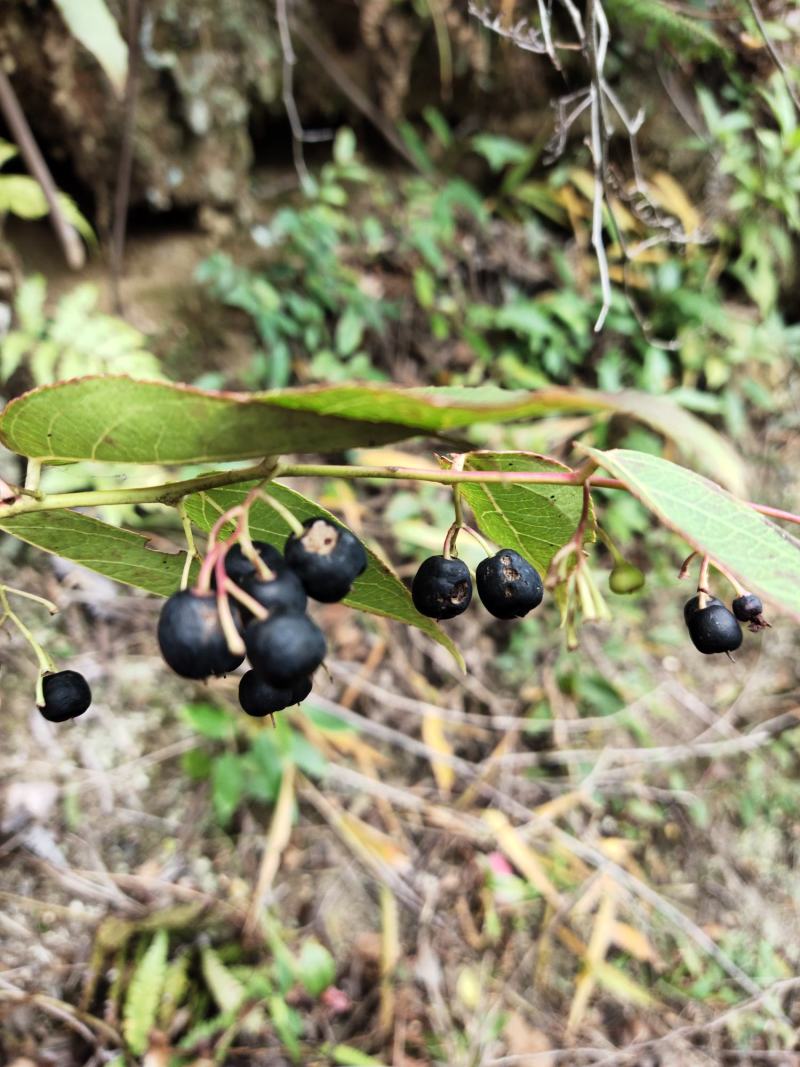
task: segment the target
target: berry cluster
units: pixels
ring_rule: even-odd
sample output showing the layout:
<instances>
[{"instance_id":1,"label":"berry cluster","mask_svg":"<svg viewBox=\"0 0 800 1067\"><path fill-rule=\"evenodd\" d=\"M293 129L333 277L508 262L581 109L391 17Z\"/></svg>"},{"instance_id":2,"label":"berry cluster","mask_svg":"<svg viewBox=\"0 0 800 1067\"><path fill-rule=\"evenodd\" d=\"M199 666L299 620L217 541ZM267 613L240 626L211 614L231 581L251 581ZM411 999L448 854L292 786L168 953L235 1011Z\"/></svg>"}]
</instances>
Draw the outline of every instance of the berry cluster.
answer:
<instances>
[{"instance_id":1,"label":"berry cluster","mask_svg":"<svg viewBox=\"0 0 800 1067\"><path fill-rule=\"evenodd\" d=\"M544 589L542 579L537 570L514 549L505 548L478 564L476 571L476 584L479 597L489 612L497 618L507 620L524 616L542 602ZM414 605L421 614L439 620L449 619L461 614L467 609L472 599L473 587L469 570L463 560L434 555L423 562L414 577L411 591Z\"/></svg>"},{"instance_id":2,"label":"berry cluster","mask_svg":"<svg viewBox=\"0 0 800 1067\"><path fill-rule=\"evenodd\" d=\"M227 674L239 667L247 656L252 668L240 679L239 698L242 708L251 716L262 717L303 701L312 689L310 677L324 659L327 644L321 630L306 612L308 597L327 604L343 599L368 563L364 547L350 531L322 516L305 520L302 531L288 536L283 553L267 543L234 541L215 546L210 554L214 569L207 583L201 578L195 588L183 590L168 598L159 617L158 640L164 660L177 674L194 680Z\"/></svg>"},{"instance_id":3,"label":"berry cluster","mask_svg":"<svg viewBox=\"0 0 800 1067\"><path fill-rule=\"evenodd\" d=\"M770 626L763 617L763 606L759 597L750 593L743 593L734 598L731 611L717 598L701 590L684 605L684 619L691 639L696 648L704 654L729 653L739 649L743 640L741 622L746 622L753 633Z\"/></svg>"}]
</instances>

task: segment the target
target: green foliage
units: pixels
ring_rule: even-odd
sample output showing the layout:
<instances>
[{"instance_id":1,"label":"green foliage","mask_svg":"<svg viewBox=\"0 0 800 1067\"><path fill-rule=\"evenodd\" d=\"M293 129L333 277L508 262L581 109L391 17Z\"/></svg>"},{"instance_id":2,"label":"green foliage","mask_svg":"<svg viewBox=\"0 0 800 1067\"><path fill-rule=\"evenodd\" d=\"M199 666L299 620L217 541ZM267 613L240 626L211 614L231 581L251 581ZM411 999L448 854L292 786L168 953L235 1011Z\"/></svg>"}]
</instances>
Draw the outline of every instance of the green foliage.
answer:
<instances>
[{"instance_id":1,"label":"green foliage","mask_svg":"<svg viewBox=\"0 0 800 1067\"><path fill-rule=\"evenodd\" d=\"M91 374L115 373L157 379L162 377L158 361L146 349L143 335L120 318L95 311L98 295L97 288L90 284L79 285L60 299L52 315L46 312L46 282L40 274L26 278L17 292L14 307L18 326L0 341L0 382L7 380L24 362L36 385Z\"/></svg>"},{"instance_id":2,"label":"green foliage","mask_svg":"<svg viewBox=\"0 0 800 1067\"><path fill-rule=\"evenodd\" d=\"M363 346L366 333L380 334L393 311L392 305L370 290L370 277L345 262L347 245L371 247L382 239L375 219L358 220L350 209L351 188L367 182L371 175L356 159L353 132L345 128L338 132L332 161L324 166L300 206L279 209L267 225L256 228L257 243L270 252L270 260L259 272L239 267L226 255L216 252L197 269L197 280L226 305L241 309L251 317L261 346L254 354L245 380L248 387L281 387L289 384L295 355L313 353L305 373L312 380L329 381L386 377L375 371Z\"/></svg>"},{"instance_id":3,"label":"green foliage","mask_svg":"<svg viewBox=\"0 0 800 1067\"><path fill-rule=\"evenodd\" d=\"M793 260L790 233L800 233L800 125L793 100L780 73L776 72L757 94L732 84L724 95L733 108L723 110L710 92L702 87L697 92L709 134L717 150L716 167L732 186L727 199L727 216L719 226L720 235L737 255L729 269L740 282L764 316L774 316L780 283L792 277Z\"/></svg>"},{"instance_id":4,"label":"green foliage","mask_svg":"<svg viewBox=\"0 0 800 1067\"><path fill-rule=\"evenodd\" d=\"M705 13L702 8L697 8L695 16L691 17L678 11L666 0L606 0L613 30L627 35L636 30L644 31L647 44L652 47L666 40L687 57L707 58L727 52L727 47L706 21L702 21Z\"/></svg>"},{"instance_id":5,"label":"green foliage","mask_svg":"<svg viewBox=\"0 0 800 1067\"><path fill-rule=\"evenodd\" d=\"M129 984L125 1003L123 1019L123 1031L129 1047L134 1054L141 1055L147 1051L150 1034L155 1024L167 973L168 937L166 930L162 929L156 932L150 945L142 957Z\"/></svg>"},{"instance_id":6,"label":"green foliage","mask_svg":"<svg viewBox=\"0 0 800 1067\"><path fill-rule=\"evenodd\" d=\"M214 705L190 705L182 709L182 716L200 736L211 742L227 742L227 748L221 752L218 745L203 749L199 748L185 754L182 761L183 772L194 780L210 780L213 809L217 820L224 827L228 826L239 807L247 800L271 805L276 801L286 765L291 762L311 778L318 778L324 775L327 765L326 757L307 740L304 734L281 718L279 728L273 730L268 720L265 724L247 718L243 713L233 716Z\"/></svg>"},{"instance_id":7,"label":"green foliage","mask_svg":"<svg viewBox=\"0 0 800 1067\"><path fill-rule=\"evenodd\" d=\"M0 174L0 218L9 213L24 219L39 219L49 214L49 206L41 187L36 180L25 175L7 174ZM95 236L90 224L78 209L73 200L65 194L58 192L57 199L65 218L89 244L95 243ZM8 142L0 138L0 169L18 155L18 150Z\"/></svg>"}]
</instances>

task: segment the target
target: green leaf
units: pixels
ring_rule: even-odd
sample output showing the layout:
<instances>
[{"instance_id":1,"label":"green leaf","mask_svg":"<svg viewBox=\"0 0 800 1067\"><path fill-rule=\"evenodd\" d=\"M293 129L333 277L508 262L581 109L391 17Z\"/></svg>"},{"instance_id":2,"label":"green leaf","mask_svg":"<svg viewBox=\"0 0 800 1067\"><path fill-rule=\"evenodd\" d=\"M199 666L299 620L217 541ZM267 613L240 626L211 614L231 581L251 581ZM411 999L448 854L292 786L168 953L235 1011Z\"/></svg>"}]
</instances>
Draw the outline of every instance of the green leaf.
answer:
<instances>
[{"instance_id":1,"label":"green leaf","mask_svg":"<svg viewBox=\"0 0 800 1067\"><path fill-rule=\"evenodd\" d=\"M133 974L129 985L123 1013L123 1033L132 1053L142 1056L147 1050L151 1032L155 1024L167 971L168 935L163 929L157 932Z\"/></svg>"},{"instance_id":2,"label":"green leaf","mask_svg":"<svg viewBox=\"0 0 800 1067\"><path fill-rule=\"evenodd\" d=\"M514 139L504 136L487 133L474 135L471 141L472 148L485 159L494 173L498 172L511 163L520 163L528 158L530 149Z\"/></svg>"},{"instance_id":3,"label":"green leaf","mask_svg":"<svg viewBox=\"0 0 800 1067\"><path fill-rule=\"evenodd\" d=\"M366 571L357 579L344 603L353 608L415 626L443 645L463 668L463 659L450 638L431 620L424 617L416 611L407 588L386 564L367 547L368 563ZM186 510L193 522L205 530L209 530L223 512L240 503L254 483L239 485L190 496L185 499ZM261 501L256 501L250 512L250 533L253 538L264 541L282 549L291 530L278 513ZM269 486L269 493L301 520L314 515L322 515L335 519L333 515L315 502L284 486L274 483Z\"/></svg>"},{"instance_id":4,"label":"green leaf","mask_svg":"<svg viewBox=\"0 0 800 1067\"><path fill-rule=\"evenodd\" d=\"M35 274L24 279L17 292L14 304L14 308L21 329L27 333L35 335L41 331L45 321L46 280L41 274Z\"/></svg>"},{"instance_id":5,"label":"green leaf","mask_svg":"<svg viewBox=\"0 0 800 1067\"><path fill-rule=\"evenodd\" d=\"M147 536L123 530L82 514L66 510L26 514L0 520L0 529L36 547L63 557L120 582L144 589L157 595L166 596L177 591L185 559L185 554L170 555L149 549Z\"/></svg>"},{"instance_id":6,"label":"green leaf","mask_svg":"<svg viewBox=\"0 0 800 1067\"><path fill-rule=\"evenodd\" d=\"M227 825L238 807L243 795L244 789L243 770L240 757L232 753L225 753L214 760L211 773L212 793L212 799L216 815L222 826ZM225 1005L219 1004L224 1009Z\"/></svg>"},{"instance_id":7,"label":"green leaf","mask_svg":"<svg viewBox=\"0 0 800 1067\"><path fill-rule=\"evenodd\" d=\"M479 528L500 547L515 549L544 573L556 551L564 545L574 533L582 510L583 492L580 487L551 485L507 485L497 483L489 485L462 484L460 491L472 510ZM551 459L532 453L495 453L482 451L468 454L464 463L465 471L500 471L512 473L546 471L566 472L569 468Z\"/></svg>"},{"instance_id":8,"label":"green leaf","mask_svg":"<svg viewBox=\"0 0 800 1067\"><path fill-rule=\"evenodd\" d=\"M331 1049L329 1053L334 1062L342 1067L388 1067L385 1063L355 1048L343 1044L339 1044Z\"/></svg>"},{"instance_id":9,"label":"green leaf","mask_svg":"<svg viewBox=\"0 0 800 1067\"><path fill-rule=\"evenodd\" d=\"M0 214L9 212L25 219L35 219L40 218L47 214L49 210L46 199L39 184L32 178L22 175L1 175L0 180Z\"/></svg>"},{"instance_id":10,"label":"green leaf","mask_svg":"<svg viewBox=\"0 0 800 1067\"><path fill-rule=\"evenodd\" d=\"M320 943L313 939L308 939L303 945L297 968L297 974L300 982L312 997L318 997L333 983L336 972L336 964L330 952Z\"/></svg>"},{"instance_id":11,"label":"green leaf","mask_svg":"<svg viewBox=\"0 0 800 1067\"><path fill-rule=\"evenodd\" d=\"M800 541L713 482L687 469L652 455L621 449L606 452L585 448L586 452L613 476L618 478L668 527L684 538L693 548L717 561L732 572L747 588L800 619Z\"/></svg>"},{"instance_id":12,"label":"green leaf","mask_svg":"<svg viewBox=\"0 0 800 1067\"><path fill-rule=\"evenodd\" d=\"M103 68L118 96L122 96L125 88L128 66L128 48L113 17L104 0L55 0L69 30L87 50L91 52Z\"/></svg>"},{"instance_id":13,"label":"green leaf","mask_svg":"<svg viewBox=\"0 0 800 1067\"><path fill-rule=\"evenodd\" d=\"M217 1006L222 1013L236 1012L243 1003L246 997L246 990L244 985L227 969L214 949L207 947L202 950L201 961L202 972L206 984Z\"/></svg>"},{"instance_id":14,"label":"green leaf","mask_svg":"<svg viewBox=\"0 0 800 1067\"><path fill-rule=\"evenodd\" d=\"M0 168L2 168L5 164L18 155L18 150L16 146L5 140L0 137Z\"/></svg>"},{"instance_id":15,"label":"green leaf","mask_svg":"<svg viewBox=\"0 0 800 1067\"><path fill-rule=\"evenodd\" d=\"M10 402L0 417L0 439L12 452L46 461L75 461L85 459L130 463L189 463L253 458L265 455L308 452L333 453L355 446L372 446L413 436L444 433L478 424L529 420L566 412L586 412L605 416L620 414L645 423L672 439L687 457L710 470L733 491L742 491L743 467L730 445L714 429L665 398L628 391L614 394L556 387L533 392L503 390L497 387L404 389L378 384L321 386L248 394L205 391L187 386L103 376L64 382L31 391Z\"/></svg>"},{"instance_id":16,"label":"green leaf","mask_svg":"<svg viewBox=\"0 0 800 1067\"><path fill-rule=\"evenodd\" d=\"M223 710L212 705L202 704L192 704L182 707L179 714L194 730L203 736L215 740L227 740L233 737L234 733L233 723L229 715Z\"/></svg>"},{"instance_id":17,"label":"green leaf","mask_svg":"<svg viewBox=\"0 0 800 1067\"><path fill-rule=\"evenodd\" d=\"M365 322L362 316L351 307L347 307L337 324L335 335L336 351L342 356L349 356L359 347L364 333Z\"/></svg>"}]
</instances>

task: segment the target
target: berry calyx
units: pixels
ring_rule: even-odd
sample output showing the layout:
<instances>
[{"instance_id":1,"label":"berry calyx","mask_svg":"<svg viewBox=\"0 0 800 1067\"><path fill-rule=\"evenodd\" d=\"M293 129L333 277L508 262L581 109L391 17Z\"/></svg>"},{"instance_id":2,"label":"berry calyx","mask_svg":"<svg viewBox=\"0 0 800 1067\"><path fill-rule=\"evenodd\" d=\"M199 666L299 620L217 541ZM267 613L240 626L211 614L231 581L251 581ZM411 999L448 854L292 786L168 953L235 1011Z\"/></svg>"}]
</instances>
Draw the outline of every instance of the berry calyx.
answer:
<instances>
[{"instance_id":1,"label":"berry calyx","mask_svg":"<svg viewBox=\"0 0 800 1067\"><path fill-rule=\"evenodd\" d=\"M326 643L322 631L307 615L297 612L285 612L270 617L263 621L252 622L245 630L245 642L249 659L253 667L261 677L278 687L290 686L311 675L323 660L326 652Z\"/></svg>"},{"instance_id":2,"label":"berry calyx","mask_svg":"<svg viewBox=\"0 0 800 1067\"><path fill-rule=\"evenodd\" d=\"M241 588L269 612L292 611L302 613L306 610L307 596L302 583L295 572L284 566L283 570L276 573L274 578L266 580L261 579L253 573L241 581ZM246 621L249 614L243 611Z\"/></svg>"},{"instance_id":3,"label":"berry calyx","mask_svg":"<svg viewBox=\"0 0 800 1067\"><path fill-rule=\"evenodd\" d=\"M157 636L163 658L176 673L189 679L204 679L212 675L222 675L232 672L243 662L245 656L231 653L219 620L216 598L213 594L198 594L188 589L174 594L165 602L159 618ZM238 611L232 606L235 618Z\"/></svg>"},{"instance_id":4,"label":"berry calyx","mask_svg":"<svg viewBox=\"0 0 800 1067\"><path fill-rule=\"evenodd\" d=\"M689 617L688 628L692 642L699 651L705 654L711 654L736 651L741 645L743 638L742 630L737 620L724 604L718 603L697 610Z\"/></svg>"},{"instance_id":5,"label":"berry calyx","mask_svg":"<svg viewBox=\"0 0 800 1067\"><path fill-rule=\"evenodd\" d=\"M302 535L291 534L285 544L284 553L286 562L300 578L308 595L321 602L330 603L343 599L349 592L353 582L367 567L367 556L364 547L351 531L325 517L313 517L303 521L304 531Z\"/></svg>"},{"instance_id":6,"label":"berry calyx","mask_svg":"<svg viewBox=\"0 0 800 1067\"><path fill-rule=\"evenodd\" d=\"M91 690L85 678L78 671L66 670L45 675L42 680L44 704L39 706L39 710L43 717L51 722L62 723L83 714L91 705Z\"/></svg>"},{"instance_id":7,"label":"berry calyx","mask_svg":"<svg viewBox=\"0 0 800 1067\"><path fill-rule=\"evenodd\" d=\"M612 592L621 595L630 594L637 591L645 585L645 575L638 567L626 561L620 561L614 566L609 575L609 586Z\"/></svg>"},{"instance_id":8,"label":"berry calyx","mask_svg":"<svg viewBox=\"0 0 800 1067\"><path fill-rule=\"evenodd\" d=\"M310 678L304 678L287 687L278 687L271 684L263 678L254 670L250 670L241 677L238 694L240 705L247 714L253 717L263 717L302 702L310 693L312 687Z\"/></svg>"},{"instance_id":9,"label":"berry calyx","mask_svg":"<svg viewBox=\"0 0 800 1067\"><path fill-rule=\"evenodd\" d=\"M685 603L683 611L684 615L684 622L688 625L691 617L700 609L699 598L700 594L696 594ZM721 600L708 594L705 594L705 607L719 605L724 606Z\"/></svg>"},{"instance_id":10,"label":"berry calyx","mask_svg":"<svg viewBox=\"0 0 800 1067\"><path fill-rule=\"evenodd\" d=\"M245 580L255 575L256 569L253 561L244 554L240 544L236 542L226 554L224 563L226 575L239 585ZM280 551L269 543L254 540L253 546L268 569L273 572L278 573L285 569L286 564Z\"/></svg>"},{"instance_id":11,"label":"berry calyx","mask_svg":"<svg viewBox=\"0 0 800 1067\"><path fill-rule=\"evenodd\" d=\"M472 596L472 580L466 564L459 559L434 556L423 561L414 577L411 590L413 603L418 611L425 616L439 620L453 618L464 612L470 604Z\"/></svg>"},{"instance_id":12,"label":"berry calyx","mask_svg":"<svg viewBox=\"0 0 800 1067\"><path fill-rule=\"evenodd\" d=\"M544 590L541 576L533 566L513 549L501 549L495 555L480 562L476 570L476 585L480 599L490 613L499 619L510 619L523 616L541 603Z\"/></svg>"}]
</instances>

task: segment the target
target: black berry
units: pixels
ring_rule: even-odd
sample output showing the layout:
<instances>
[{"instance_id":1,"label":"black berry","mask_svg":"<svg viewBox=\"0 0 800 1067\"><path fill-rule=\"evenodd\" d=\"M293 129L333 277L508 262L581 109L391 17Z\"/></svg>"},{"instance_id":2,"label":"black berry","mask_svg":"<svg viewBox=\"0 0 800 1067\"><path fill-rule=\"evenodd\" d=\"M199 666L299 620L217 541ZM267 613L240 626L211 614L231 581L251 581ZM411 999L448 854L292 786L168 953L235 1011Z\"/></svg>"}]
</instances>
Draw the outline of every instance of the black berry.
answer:
<instances>
[{"instance_id":1,"label":"black berry","mask_svg":"<svg viewBox=\"0 0 800 1067\"><path fill-rule=\"evenodd\" d=\"M688 600L684 606L684 622L688 625L691 617L699 610L699 593ZM722 605L722 601L715 597L705 594L705 607L711 606Z\"/></svg>"},{"instance_id":2,"label":"black berry","mask_svg":"<svg viewBox=\"0 0 800 1067\"><path fill-rule=\"evenodd\" d=\"M736 651L740 647L743 637L742 629L732 613L722 604L711 604L710 606L696 610L689 618L688 627L691 639L697 649L704 654L710 654Z\"/></svg>"},{"instance_id":3,"label":"black berry","mask_svg":"<svg viewBox=\"0 0 800 1067\"><path fill-rule=\"evenodd\" d=\"M81 715L88 709L91 703L91 690L85 678L80 673L69 670L44 675L43 688L44 704L39 709L44 718L51 722L60 723Z\"/></svg>"},{"instance_id":4,"label":"black berry","mask_svg":"<svg viewBox=\"0 0 800 1067\"><path fill-rule=\"evenodd\" d=\"M757 596L750 593L746 593L734 599L732 603L732 609L734 614L739 621L748 622L755 619L763 613L763 605L761 599Z\"/></svg>"},{"instance_id":5,"label":"black berry","mask_svg":"<svg viewBox=\"0 0 800 1067\"><path fill-rule=\"evenodd\" d=\"M425 560L419 568L412 582L412 599L417 610L425 616L439 620L453 618L466 610L472 598L472 580L466 564L461 560L439 556L433 556Z\"/></svg>"},{"instance_id":6,"label":"black berry","mask_svg":"<svg viewBox=\"0 0 800 1067\"><path fill-rule=\"evenodd\" d=\"M523 616L541 603L544 591L541 576L533 566L513 549L502 549L492 557L482 560L476 568L476 585L481 601L490 613L499 619L509 619Z\"/></svg>"},{"instance_id":7,"label":"black berry","mask_svg":"<svg viewBox=\"0 0 800 1067\"><path fill-rule=\"evenodd\" d=\"M241 584L246 579L255 574L255 567L253 563L243 552L240 543L235 543L225 555L224 565L227 576L237 584ZM275 573L279 573L287 567L280 551L270 544L254 540L253 545L267 567ZM212 575L212 588L216 588L216 576Z\"/></svg>"},{"instance_id":8,"label":"black berry","mask_svg":"<svg viewBox=\"0 0 800 1067\"><path fill-rule=\"evenodd\" d=\"M271 613L282 611L291 611L302 613L306 610L307 596L302 583L296 573L285 566L273 579L263 580L252 574L240 583L243 590ZM249 613L243 611L243 615L247 620Z\"/></svg>"},{"instance_id":9,"label":"black berry","mask_svg":"<svg viewBox=\"0 0 800 1067\"><path fill-rule=\"evenodd\" d=\"M308 595L321 602L330 603L341 600L347 595L354 580L366 569L367 563L366 551L360 541L347 529L324 517L306 519L303 524L305 531L300 537L292 533L286 541L284 552L286 562L299 576Z\"/></svg>"},{"instance_id":10,"label":"black berry","mask_svg":"<svg viewBox=\"0 0 800 1067\"><path fill-rule=\"evenodd\" d=\"M308 616L295 612L285 612L261 621L252 622L245 631L245 640L248 656L253 667L261 676L277 687L287 687L309 676L321 664L326 652L326 643L323 633Z\"/></svg>"},{"instance_id":11,"label":"black berry","mask_svg":"<svg viewBox=\"0 0 800 1067\"><path fill-rule=\"evenodd\" d=\"M301 702L309 695L312 686L310 678L304 678L287 687L275 687L264 679L253 669L242 676L239 686L239 702L245 712L254 717L263 717Z\"/></svg>"},{"instance_id":12,"label":"black berry","mask_svg":"<svg viewBox=\"0 0 800 1067\"><path fill-rule=\"evenodd\" d=\"M217 609L216 597L212 594L200 595L184 589L168 598L160 614L157 633L160 649L167 664L179 675L193 679L204 679L211 675L224 675L234 670L244 661L244 656L231 653L220 624ZM238 612L234 605L230 605L235 617Z\"/></svg>"}]
</instances>

